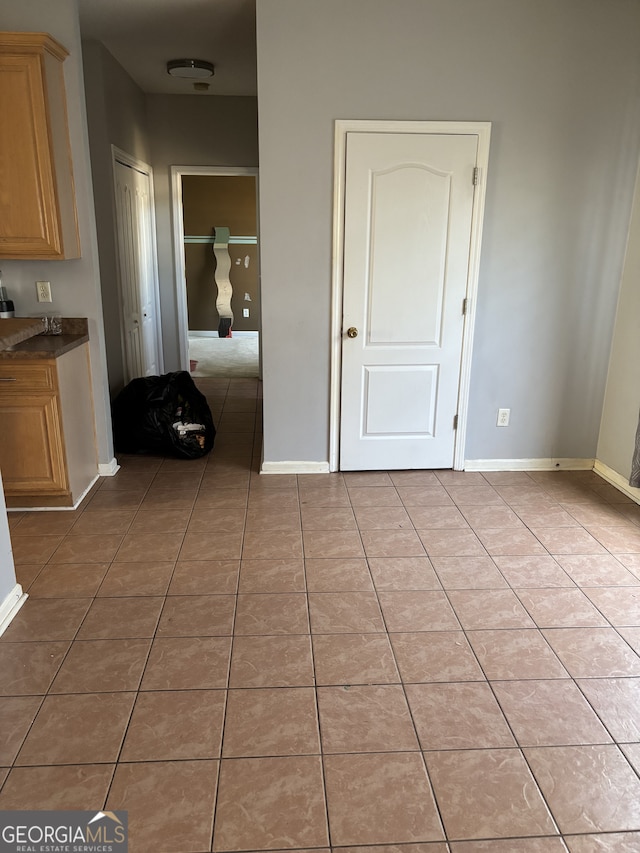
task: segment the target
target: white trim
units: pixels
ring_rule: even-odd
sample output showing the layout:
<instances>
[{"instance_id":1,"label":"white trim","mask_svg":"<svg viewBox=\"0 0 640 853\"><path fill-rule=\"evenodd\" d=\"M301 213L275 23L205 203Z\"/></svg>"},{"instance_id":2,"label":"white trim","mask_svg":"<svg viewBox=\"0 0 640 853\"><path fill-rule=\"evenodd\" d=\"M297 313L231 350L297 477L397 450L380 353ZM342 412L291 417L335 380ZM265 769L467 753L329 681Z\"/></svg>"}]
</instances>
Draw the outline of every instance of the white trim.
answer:
<instances>
[{"instance_id":1,"label":"white trim","mask_svg":"<svg viewBox=\"0 0 640 853\"><path fill-rule=\"evenodd\" d=\"M330 472L328 462L294 461L268 462L263 461L261 467L260 474L299 474L318 473L322 474Z\"/></svg>"},{"instance_id":2,"label":"white trim","mask_svg":"<svg viewBox=\"0 0 640 853\"><path fill-rule=\"evenodd\" d=\"M0 605L0 637L4 633L17 613L21 608L29 596L24 593L20 584L16 584Z\"/></svg>"},{"instance_id":3,"label":"white trim","mask_svg":"<svg viewBox=\"0 0 640 853\"><path fill-rule=\"evenodd\" d=\"M98 472L99 476L106 477L114 476L120 468L120 466L116 458L114 457L107 463L99 463L98 468Z\"/></svg>"},{"instance_id":4,"label":"white trim","mask_svg":"<svg viewBox=\"0 0 640 853\"><path fill-rule=\"evenodd\" d=\"M254 176L256 180L256 228L259 235L258 211L259 207L258 192L258 168L250 167L189 166L170 166L171 199L170 200L172 219L174 265L175 271L175 296L178 327L179 369L187 371L189 362L188 341L188 318L187 299L185 283L186 277L184 251L184 228L182 198L182 175L225 176Z\"/></svg>"},{"instance_id":5,"label":"white trim","mask_svg":"<svg viewBox=\"0 0 640 853\"><path fill-rule=\"evenodd\" d=\"M594 466L594 458L523 458L521 459L496 459L464 460L464 470L476 472L489 471L527 471L578 470L592 470Z\"/></svg>"},{"instance_id":6,"label":"white trim","mask_svg":"<svg viewBox=\"0 0 640 853\"><path fill-rule=\"evenodd\" d=\"M67 511L71 511L76 510L95 484L99 479L100 475L96 474L92 480L72 506L67 506L15 507L7 508L7 512L44 512Z\"/></svg>"},{"instance_id":7,"label":"white trim","mask_svg":"<svg viewBox=\"0 0 640 853\"><path fill-rule=\"evenodd\" d=\"M136 158L112 144L111 148L112 156L112 196L114 200L114 232L117 236L115 193L116 193L116 162L118 161L139 171L147 176L149 180L149 189L151 246L155 317L156 349L158 357L158 374L164 373L164 353L163 348L158 261L154 184L153 170L151 166ZM121 332L121 346L123 362L126 367L126 358L124 334L125 327L123 309L124 304L118 263L117 268L117 284L119 297Z\"/></svg>"},{"instance_id":8,"label":"white trim","mask_svg":"<svg viewBox=\"0 0 640 853\"><path fill-rule=\"evenodd\" d=\"M96 475L86 488L78 498L71 509L77 509L78 507L91 490L95 484L99 479L99 475Z\"/></svg>"},{"instance_id":9,"label":"white trim","mask_svg":"<svg viewBox=\"0 0 640 853\"><path fill-rule=\"evenodd\" d=\"M477 123L473 122L468 125L462 124L459 133L470 132L464 127L477 128L478 148L476 164L479 170L479 181L475 188L472 212L471 232L467 289L467 308L464 320L458 402L458 418L454 451L453 470L462 470L464 466L468 415L468 407L477 299L485 203L491 128L491 123Z\"/></svg>"},{"instance_id":10,"label":"white trim","mask_svg":"<svg viewBox=\"0 0 640 853\"><path fill-rule=\"evenodd\" d=\"M630 498L636 503L640 504L640 488L630 486L628 478L620 474L596 458L594 466L594 471L609 483L614 486Z\"/></svg>"},{"instance_id":11,"label":"white trim","mask_svg":"<svg viewBox=\"0 0 640 853\"><path fill-rule=\"evenodd\" d=\"M329 467L331 472L339 469L342 318L344 230L344 203L346 160L346 141L348 132L455 134L477 135L478 143L476 164L479 169L480 180L475 189L472 214L468 277L466 297L468 301L463 333L458 403L458 425L454 447L453 468L460 471L464 466L464 461L473 340L475 320L483 220L491 127L491 122L431 121L335 120L333 222L332 291Z\"/></svg>"}]
</instances>

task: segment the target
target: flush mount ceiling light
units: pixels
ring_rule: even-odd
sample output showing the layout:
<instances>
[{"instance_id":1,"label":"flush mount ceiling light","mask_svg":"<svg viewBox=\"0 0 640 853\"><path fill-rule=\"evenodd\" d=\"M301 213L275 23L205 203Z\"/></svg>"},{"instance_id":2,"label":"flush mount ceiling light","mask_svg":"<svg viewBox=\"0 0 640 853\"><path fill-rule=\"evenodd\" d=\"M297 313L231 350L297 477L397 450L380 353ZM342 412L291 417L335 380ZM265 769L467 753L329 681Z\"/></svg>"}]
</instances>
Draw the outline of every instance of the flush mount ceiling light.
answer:
<instances>
[{"instance_id":1,"label":"flush mount ceiling light","mask_svg":"<svg viewBox=\"0 0 640 853\"><path fill-rule=\"evenodd\" d=\"M206 61L194 59L177 59L167 62L167 73L174 77L190 79L201 79L210 77L214 75L214 65Z\"/></svg>"}]
</instances>

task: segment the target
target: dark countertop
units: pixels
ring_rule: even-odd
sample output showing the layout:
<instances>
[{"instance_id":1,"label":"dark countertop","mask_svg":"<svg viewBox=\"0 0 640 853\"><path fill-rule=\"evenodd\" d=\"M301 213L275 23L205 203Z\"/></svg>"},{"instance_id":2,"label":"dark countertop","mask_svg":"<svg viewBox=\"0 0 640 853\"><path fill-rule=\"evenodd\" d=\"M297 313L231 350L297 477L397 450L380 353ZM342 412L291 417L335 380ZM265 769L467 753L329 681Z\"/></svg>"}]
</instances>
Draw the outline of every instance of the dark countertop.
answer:
<instances>
[{"instance_id":1,"label":"dark countertop","mask_svg":"<svg viewBox=\"0 0 640 853\"><path fill-rule=\"evenodd\" d=\"M84 318L62 318L63 335L53 335L39 334L35 336L0 351L0 360L34 359L54 359L84 343L89 341L88 328L88 321Z\"/></svg>"},{"instance_id":2,"label":"dark countertop","mask_svg":"<svg viewBox=\"0 0 640 853\"><path fill-rule=\"evenodd\" d=\"M42 321L38 318L21 318L12 317L8 318L0 318L0 350L17 344L38 334L42 331Z\"/></svg>"}]
</instances>

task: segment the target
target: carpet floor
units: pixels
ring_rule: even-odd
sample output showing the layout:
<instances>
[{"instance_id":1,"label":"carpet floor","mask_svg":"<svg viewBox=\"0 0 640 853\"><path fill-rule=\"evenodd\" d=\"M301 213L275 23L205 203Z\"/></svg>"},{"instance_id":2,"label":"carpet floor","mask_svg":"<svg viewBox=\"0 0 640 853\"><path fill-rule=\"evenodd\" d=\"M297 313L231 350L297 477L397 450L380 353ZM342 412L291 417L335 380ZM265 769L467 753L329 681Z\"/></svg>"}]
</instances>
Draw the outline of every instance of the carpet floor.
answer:
<instances>
[{"instance_id":1,"label":"carpet floor","mask_svg":"<svg viewBox=\"0 0 640 853\"><path fill-rule=\"evenodd\" d=\"M191 362L196 362L195 367L191 371L191 375L195 377L224 378L259 378L259 362L258 349L259 339L257 335L253 337L236 337L228 338L206 337L189 337L189 358Z\"/></svg>"}]
</instances>

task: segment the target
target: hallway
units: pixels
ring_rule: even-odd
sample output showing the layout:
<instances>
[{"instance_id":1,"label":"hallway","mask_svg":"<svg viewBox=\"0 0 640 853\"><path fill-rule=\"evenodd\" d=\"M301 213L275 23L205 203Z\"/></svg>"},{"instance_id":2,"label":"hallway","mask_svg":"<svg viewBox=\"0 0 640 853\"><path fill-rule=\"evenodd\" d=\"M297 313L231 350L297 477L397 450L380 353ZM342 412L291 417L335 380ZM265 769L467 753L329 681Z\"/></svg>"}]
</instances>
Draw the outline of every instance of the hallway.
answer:
<instances>
[{"instance_id":1,"label":"hallway","mask_svg":"<svg viewBox=\"0 0 640 853\"><path fill-rule=\"evenodd\" d=\"M132 853L352 849L382 853L581 853L640 851L640 508L592 472L470 473L423 471L261 476L260 382L250 379L196 379L209 401L219 431L213 453L199 461L124 456L117 476L102 479L77 512L10 513L16 570L29 598L0 641L0 809L128 809Z\"/></svg>"}]
</instances>

